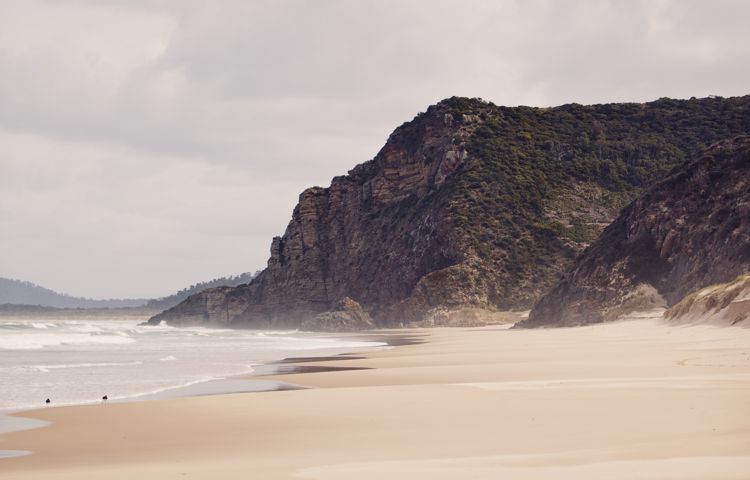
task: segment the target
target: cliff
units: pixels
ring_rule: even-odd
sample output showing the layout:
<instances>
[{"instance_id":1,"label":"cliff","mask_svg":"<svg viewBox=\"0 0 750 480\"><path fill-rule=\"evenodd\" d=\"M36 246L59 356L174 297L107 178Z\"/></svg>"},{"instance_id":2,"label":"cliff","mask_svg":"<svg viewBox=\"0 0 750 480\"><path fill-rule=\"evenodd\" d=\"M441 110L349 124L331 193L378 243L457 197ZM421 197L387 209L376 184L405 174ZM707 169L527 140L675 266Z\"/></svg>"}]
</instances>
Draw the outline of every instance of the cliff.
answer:
<instances>
[{"instance_id":1,"label":"cliff","mask_svg":"<svg viewBox=\"0 0 750 480\"><path fill-rule=\"evenodd\" d=\"M606 228L597 241L579 257L555 288L537 302L526 321L518 325L524 327L577 325L607 321L634 310L661 304L672 307L690 292L711 285L727 282L750 270L750 137L745 136L715 144L698 159L667 179L659 183L625 209L613 224ZM690 305L672 310L672 316L677 317L690 310Z\"/></svg>"},{"instance_id":2,"label":"cliff","mask_svg":"<svg viewBox=\"0 0 750 480\"><path fill-rule=\"evenodd\" d=\"M527 308L557 281L561 273L630 199L705 146L728 134L750 131L750 97L679 101L664 99L647 104L569 105L555 108L501 107L475 99L453 98L443 101L396 129L376 157L333 179L329 188L312 187L302 193L284 235L273 239L268 267L250 283L236 287L205 290L151 319L151 324L164 320L172 324L203 323L260 328L296 328L304 321L331 310L346 296L359 303L379 326L461 324L459 312Z\"/></svg>"}]
</instances>

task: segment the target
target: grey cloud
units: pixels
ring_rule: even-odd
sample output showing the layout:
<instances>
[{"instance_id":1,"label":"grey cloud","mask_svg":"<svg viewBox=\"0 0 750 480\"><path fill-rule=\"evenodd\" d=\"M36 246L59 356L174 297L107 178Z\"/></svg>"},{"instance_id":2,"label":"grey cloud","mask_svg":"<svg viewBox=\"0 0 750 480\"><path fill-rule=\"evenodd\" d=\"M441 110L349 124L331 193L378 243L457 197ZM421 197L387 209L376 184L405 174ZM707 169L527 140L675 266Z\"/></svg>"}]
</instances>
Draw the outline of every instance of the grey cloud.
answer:
<instances>
[{"instance_id":1,"label":"grey cloud","mask_svg":"<svg viewBox=\"0 0 750 480\"><path fill-rule=\"evenodd\" d=\"M159 295L200 280L263 267L271 236L282 233L300 191L311 185L327 185L331 178L372 157L395 127L440 99L451 95L478 96L499 104L553 105L567 102L644 101L663 96L746 95L750 66L750 34L746 26L750 5L742 1L392 1L223 1L48 1L0 2L0 232L0 274L30 280L85 296Z\"/></svg>"}]
</instances>

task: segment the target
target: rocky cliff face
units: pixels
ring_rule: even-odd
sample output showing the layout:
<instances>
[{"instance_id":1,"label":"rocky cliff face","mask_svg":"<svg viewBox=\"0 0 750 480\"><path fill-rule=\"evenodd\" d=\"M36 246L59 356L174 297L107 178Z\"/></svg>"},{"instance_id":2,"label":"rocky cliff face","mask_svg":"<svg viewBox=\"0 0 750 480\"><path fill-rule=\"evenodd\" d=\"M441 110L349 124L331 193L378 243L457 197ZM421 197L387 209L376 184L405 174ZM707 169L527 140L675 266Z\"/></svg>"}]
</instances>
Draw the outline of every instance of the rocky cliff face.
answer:
<instances>
[{"instance_id":1,"label":"rocky cliff face","mask_svg":"<svg viewBox=\"0 0 750 480\"><path fill-rule=\"evenodd\" d=\"M297 327L305 320L335 308L341 298L352 297L381 319L388 309L409 296L417 283L426 274L460 262L464 255L457 241L455 229L441 202L431 201L444 184L468 160L465 142L479 123L477 118L453 117L446 108L434 109L430 113L402 126L394 133L375 159L357 166L346 175L334 178L329 188L313 187L302 192L284 236L273 238L268 266L253 283L233 289L211 289L154 318L178 324L207 321L222 324L248 323L255 327Z\"/></svg>"},{"instance_id":2,"label":"rocky cliff face","mask_svg":"<svg viewBox=\"0 0 750 480\"><path fill-rule=\"evenodd\" d=\"M618 315L660 304L674 305L690 292L711 285L727 282L750 270L750 137L739 137L713 145L697 160L653 188L626 208L598 239L572 266L558 285L535 305L528 320L518 325L527 327L580 325L615 319ZM672 316L679 316L691 308L684 306L673 311Z\"/></svg>"},{"instance_id":3,"label":"rocky cliff face","mask_svg":"<svg viewBox=\"0 0 750 480\"><path fill-rule=\"evenodd\" d=\"M396 129L375 158L334 179L328 188L313 187L303 192L284 235L273 239L267 268L249 284L231 288L209 289L154 317L150 323L208 323L259 328L293 328L323 312L336 310L338 302L346 296L361 304L379 326L411 324L460 324L456 312L526 308L556 281L560 273L631 197L697 150L726 131L750 130L750 97L731 99L708 99L680 102L665 100L642 105L563 106L555 109L503 108L478 100L454 98L443 101ZM470 323L492 315L474 314Z\"/></svg>"}]
</instances>

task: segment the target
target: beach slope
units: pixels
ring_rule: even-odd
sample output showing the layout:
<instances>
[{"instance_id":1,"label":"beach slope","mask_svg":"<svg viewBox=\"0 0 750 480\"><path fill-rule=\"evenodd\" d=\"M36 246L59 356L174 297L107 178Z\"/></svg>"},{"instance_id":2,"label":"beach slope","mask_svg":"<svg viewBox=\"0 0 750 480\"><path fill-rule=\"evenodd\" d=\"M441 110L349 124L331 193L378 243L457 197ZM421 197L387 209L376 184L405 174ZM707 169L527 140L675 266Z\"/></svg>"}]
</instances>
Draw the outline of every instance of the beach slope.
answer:
<instances>
[{"instance_id":1,"label":"beach slope","mask_svg":"<svg viewBox=\"0 0 750 480\"><path fill-rule=\"evenodd\" d=\"M164 479L168 478L357 479L403 478L414 479L602 479L746 479L750 468L750 329L704 326L669 326L653 318L586 327L512 331L501 327L401 331L423 342L336 360L306 361L300 366L359 367L363 369L282 375L271 377L312 389L198 397L159 401L53 408L27 412L27 416L53 422L48 427L0 436L0 449L31 450L33 455L0 460L0 479Z\"/></svg>"}]
</instances>

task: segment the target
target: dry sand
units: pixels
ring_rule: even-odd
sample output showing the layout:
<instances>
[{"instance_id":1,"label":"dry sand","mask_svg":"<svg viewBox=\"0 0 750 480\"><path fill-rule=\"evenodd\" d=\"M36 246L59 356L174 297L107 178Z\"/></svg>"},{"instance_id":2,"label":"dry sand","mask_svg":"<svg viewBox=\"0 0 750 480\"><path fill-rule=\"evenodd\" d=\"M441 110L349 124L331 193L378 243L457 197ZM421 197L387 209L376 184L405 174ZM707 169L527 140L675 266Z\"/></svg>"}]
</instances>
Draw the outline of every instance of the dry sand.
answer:
<instances>
[{"instance_id":1,"label":"dry sand","mask_svg":"<svg viewBox=\"0 0 750 480\"><path fill-rule=\"evenodd\" d=\"M34 455L0 460L0 479L166 479L170 478L237 479L458 479L750 479L750 329L699 326L664 326L652 318L590 327L525 331L501 328L411 330L406 333L422 337L425 343L363 354L366 358L316 363L328 366L366 367L371 369L285 375L278 379L317 389L213 396L159 401L43 409L25 415L53 422L49 427L3 435L0 448L30 450Z\"/></svg>"}]
</instances>

